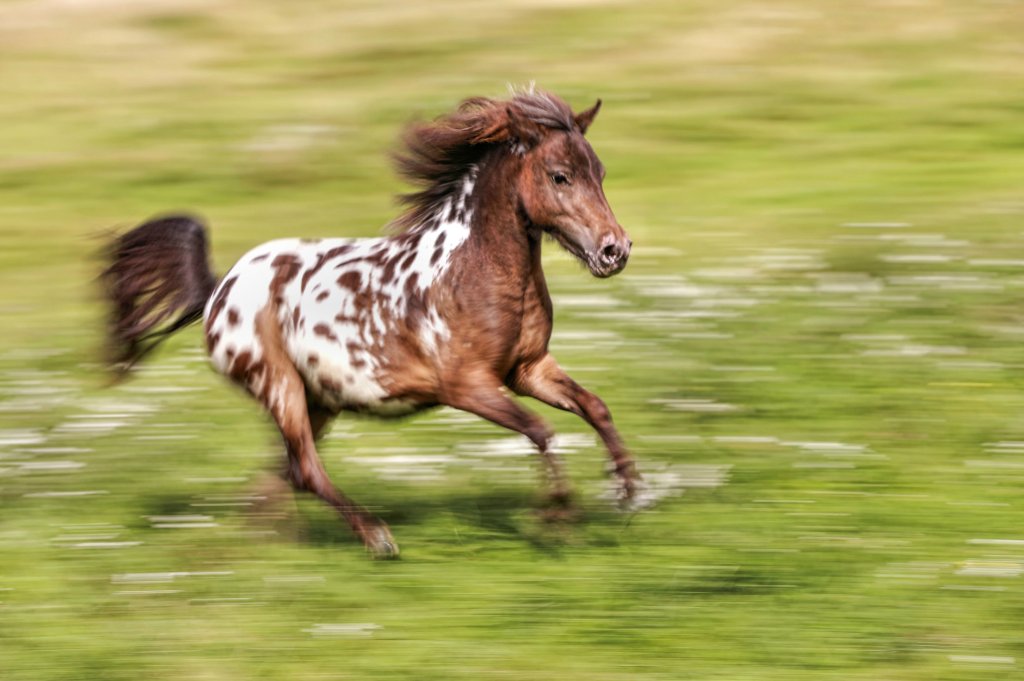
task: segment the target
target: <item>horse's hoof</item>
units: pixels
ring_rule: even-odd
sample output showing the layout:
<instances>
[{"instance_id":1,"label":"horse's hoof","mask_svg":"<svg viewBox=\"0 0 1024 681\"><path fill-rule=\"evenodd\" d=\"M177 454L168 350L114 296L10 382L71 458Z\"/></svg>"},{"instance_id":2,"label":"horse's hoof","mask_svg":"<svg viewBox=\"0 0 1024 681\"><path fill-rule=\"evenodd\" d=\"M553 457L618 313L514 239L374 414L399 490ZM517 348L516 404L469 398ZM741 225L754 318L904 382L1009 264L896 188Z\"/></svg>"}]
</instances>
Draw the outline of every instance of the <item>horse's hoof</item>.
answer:
<instances>
[{"instance_id":1,"label":"horse's hoof","mask_svg":"<svg viewBox=\"0 0 1024 681\"><path fill-rule=\"evenodd\" d=\"M374 559L379 559L383 560L396 559L399 557L399 549L397 544L386 525L381 524L366 530L363 536L363 540L367 549Z\"/></svg>"},{"instance_id":2,"label":"horse's hoof","mask_svg":"<svg viewBox=\"0 0 1024 681\"><path fill-rule=\"evenodd\" d=\"M616 495L617 504L620 510L628 512L638 510L644 506L642 491L646 486L642 479L637 475L621 478Z\"/></svg>"}]
</instances>

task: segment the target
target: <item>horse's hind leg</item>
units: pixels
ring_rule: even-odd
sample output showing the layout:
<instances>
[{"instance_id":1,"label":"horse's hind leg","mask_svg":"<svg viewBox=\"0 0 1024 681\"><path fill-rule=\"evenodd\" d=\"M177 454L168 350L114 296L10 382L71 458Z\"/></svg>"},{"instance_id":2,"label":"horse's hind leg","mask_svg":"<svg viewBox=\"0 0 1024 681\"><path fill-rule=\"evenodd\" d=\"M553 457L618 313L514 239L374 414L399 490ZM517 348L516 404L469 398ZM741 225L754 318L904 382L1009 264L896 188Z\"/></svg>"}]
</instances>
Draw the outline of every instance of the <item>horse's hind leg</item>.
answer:
<instances>
[{"instance_id":1,"label":"horse's hind leg","mask_svg":"<svg viewBox=\"0 0 1024 681\"><path fill-rule=\"evenodd\" d=\"M283 461L279 462L276 468L263 473L253 489L256 501L250 510L253 518L277 520L284 518L294 519L296 512L294 490L290 475L291 463L286 454ZM309 416L314 442L318 443L325 428L333 415L329 412L312 406L309 410ZM275 523L278 530L291 533L294 529L293 525L286 526Z\"/></svg>"},{"instance_id":2,"label":"horse's hind leg","mask_svg":"<svg viewBox=\"0 0 1024 681\"><path fill-rule=\"evenodd\" d=\"M278 401L280 407L271 410L284 438L288 457L288 478L296 489L311 492L335 508L347 522L352 530L375 556L384 558L397 557L398 547L385 524L346 496L332 484L316 450L314 442L314 433L306 408L304 387L297 387L290 381Z\"/></svg>"},{"instance_id":3,"label":"horse's hind leg","mask_svg":"<svg viewBox=\"0 0 1024 681\"><path fill-rule=\"evenodd\" d=\"M266 333L261 334L265 349L262 378L249 388L264 405L276 422L285 442L287 454L287 477L295 488L313 493L336 509L375 557L385 558L398 557L398 548L386 525L345 495L332 484L316 450L315 437L328 420L320 411L309 412L305 392L305 386L294 366L281 349L279 334L274 333L275 327L268 329L269 324L261 324Z\"/></svg>"}]
</instances>

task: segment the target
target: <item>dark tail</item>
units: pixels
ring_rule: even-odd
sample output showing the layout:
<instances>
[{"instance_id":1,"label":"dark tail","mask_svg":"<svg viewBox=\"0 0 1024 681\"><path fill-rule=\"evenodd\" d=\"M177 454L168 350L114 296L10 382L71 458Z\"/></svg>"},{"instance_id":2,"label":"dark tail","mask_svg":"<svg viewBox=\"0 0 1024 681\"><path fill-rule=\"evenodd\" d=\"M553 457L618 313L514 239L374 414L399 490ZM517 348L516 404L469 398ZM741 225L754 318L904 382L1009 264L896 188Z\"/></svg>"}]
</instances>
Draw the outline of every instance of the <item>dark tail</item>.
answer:
<instances>
[{"instance_id":1,"label":"dark tail","mask_svg":"<svg viewBox=\"0 0 1024 681\"><path fill-rule=\"evenodd\" d=\"M168 216L151 220L119 236L108 247L106 255L109 264L100 276L111 308L109 327L110 359L114 369L123 374L128 372L136 363L173 333L201 318L206 301L215 289L217 279L209 264L206 228L199 220L187 216Z\"/></svg>"}]
</instances>

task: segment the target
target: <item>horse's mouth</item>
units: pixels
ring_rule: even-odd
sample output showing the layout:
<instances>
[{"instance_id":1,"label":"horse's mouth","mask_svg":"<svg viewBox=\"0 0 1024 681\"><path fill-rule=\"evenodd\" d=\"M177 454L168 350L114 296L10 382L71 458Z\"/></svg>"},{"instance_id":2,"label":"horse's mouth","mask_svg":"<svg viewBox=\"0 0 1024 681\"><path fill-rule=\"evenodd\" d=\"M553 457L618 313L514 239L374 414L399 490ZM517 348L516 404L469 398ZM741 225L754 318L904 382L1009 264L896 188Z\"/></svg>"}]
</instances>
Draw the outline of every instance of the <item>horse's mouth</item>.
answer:
<instances>
[{"instance_id":1,"label":"horse's mouth","mask_svg":"<svg viewBox=\"0 0 1024 681\"><path fill-rule=\"evenodd\" d=\"M618 263L613 265L606 265L599 262L596 254L591 254L586 258L585 263L592 275L598 278L607 278L615 275L622 271L626 265L626 260L624 259Z\"/></svg>"},{"instance_id":2,"label":"horse's mouth","mask_svg":"<svg viewBox=\"0 0 1024 681\"><path fill-rule=\"evenodd\" d=\"M598 251L587 251L562 231L555 229L549 229L545 231L582 264L586 266L588 270L595 278L607 278L615 275L622 271L626 264L625 258L621 262L609 264L603 261Z\"/></svg>"}]
</instances>

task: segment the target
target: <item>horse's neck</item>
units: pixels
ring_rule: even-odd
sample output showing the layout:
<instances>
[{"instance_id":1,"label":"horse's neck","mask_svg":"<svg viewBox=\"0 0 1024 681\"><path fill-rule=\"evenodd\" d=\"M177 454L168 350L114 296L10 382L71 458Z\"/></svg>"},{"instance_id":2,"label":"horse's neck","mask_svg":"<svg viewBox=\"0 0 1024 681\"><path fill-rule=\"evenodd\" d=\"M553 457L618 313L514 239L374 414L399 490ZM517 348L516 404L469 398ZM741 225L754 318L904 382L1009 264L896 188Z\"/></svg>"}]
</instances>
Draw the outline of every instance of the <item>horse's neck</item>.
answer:
<instances>
[{"instance_id":1,"label":"horse's neck","mask_svg":"<svg viewBox=\"0 0 1024 681\"><path fill-rule=\"evenodd\" d=\"M474 297L514 296L533 284L535 272L539 274L539 239L528 236L524 218L520 214L512 181L516 160L494 154L469 167L461 179L453 183L447 195L438 200L435 210L420 224L399 238L412 247L417 254L409 263L420 275L419 282L452 287L453 298Z\"/></svg>"},{"instance_id":2,"label":"horse's neck","mask_svg":"<svg viewBox=\"0 0 1024 681\"><path fill-rule=\"evenodd\" d=\"M454 335L478 344L482 334L490 338L486 345L507 360L517 354L536 354L543 351L550 333L552 320L551 305L540 262L541 235L529 233L525 216L521 214L514 185L514 160L492 156L459 182L454 183L451 192L439 202L439 208L424 224L435 226L424 230L418 238L413 234L418 262L429 253L423 248L434 248L431 261L438 252L431 234L445 235L439 241L447 247L457 233L465 238L456 249L443 255L445 267L434 280L436 286L430 298L436 317L445 320Z\"/></svg>"},{"instance_id":3,"label":"horse's neck","mask_svg":"<svg viewBox=\"0 0 1024 681\"><path fill-rule=\"evenodd\" d=\"M528 236L525 219L521 214L514 186L515 163L496 154L476 167L473 177L473 190L467 199L469 228L466 257L458 261L475 270L474 277L481 283L495 283L504 286L521 287L528 282L535 265L539 265L539 243Z\"/></svg>"}]
</instances>

